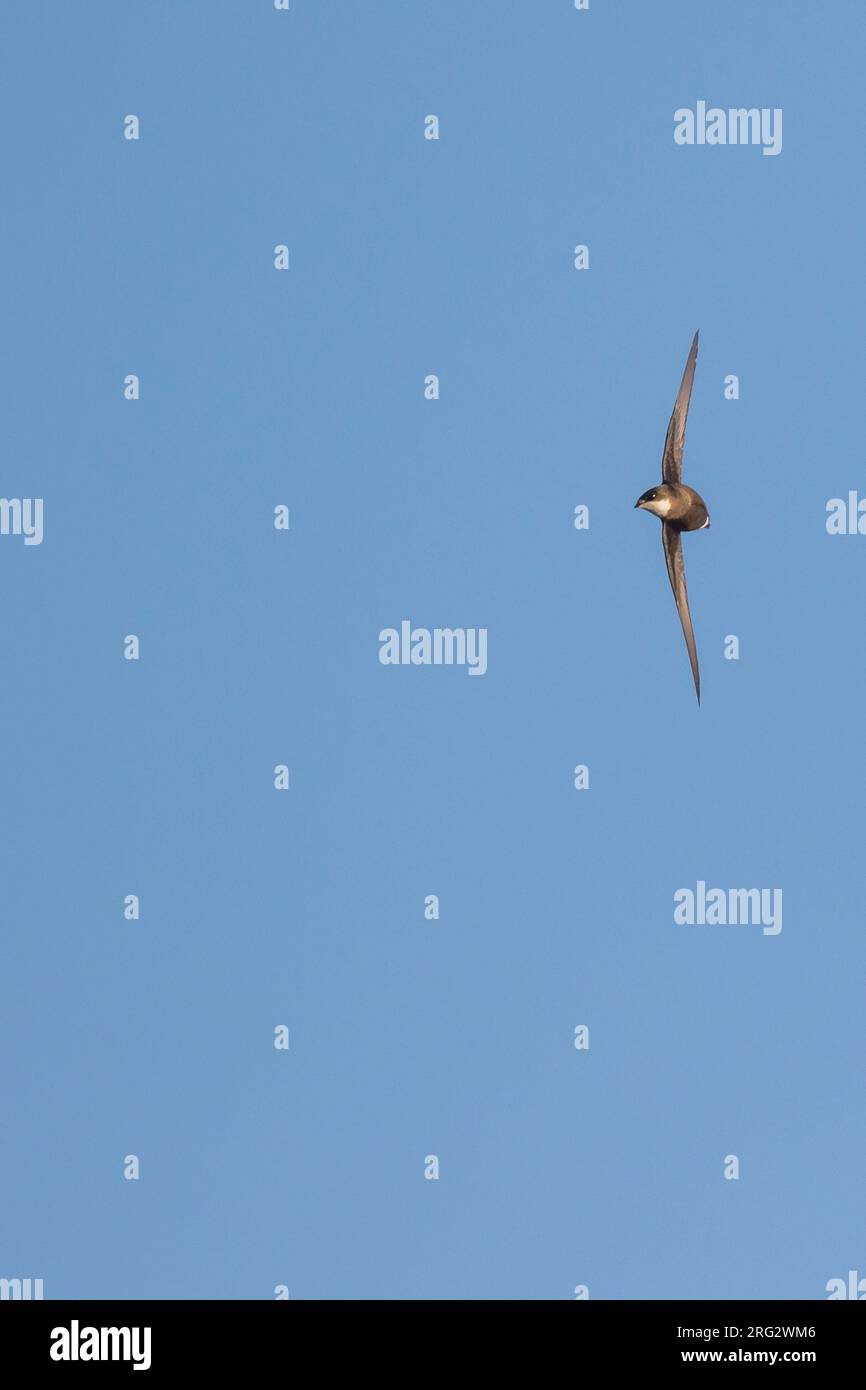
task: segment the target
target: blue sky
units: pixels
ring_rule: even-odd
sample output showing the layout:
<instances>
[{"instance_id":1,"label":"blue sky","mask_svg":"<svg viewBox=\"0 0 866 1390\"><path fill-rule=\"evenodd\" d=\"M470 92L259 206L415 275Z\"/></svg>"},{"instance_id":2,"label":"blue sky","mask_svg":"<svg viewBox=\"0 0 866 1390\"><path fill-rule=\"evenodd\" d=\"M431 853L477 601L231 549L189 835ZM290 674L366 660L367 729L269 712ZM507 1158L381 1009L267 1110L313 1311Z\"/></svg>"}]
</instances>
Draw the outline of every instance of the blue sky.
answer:
<instances>
[{"instance_id":1,"label":"blue sky","mask_svg":"<svg viewBox=\"0 0 866 1390\"><path fill-rule=\"evenodd\" d=\"M560 1299L585 1283L592 1298L822 1298L827 1280L866 1266L862 1084L865 538L827 536L826 500L866 486L862 460L863 6L654 3L496 0L252 3L102 3L81 12L56 2L3 13L6 327L3 496L45 498L44 543L0 536L4 604L1 1029L4 1058L0 1277L43 1277L46 1297L268 1298L284 1283L294 1298ZM684 473L708 500L713 526L683 543L704 686L698 710L657 532L633 500L658 480L664 432L694 329L702 330ZM416 625L488 628L488 670L382 667L377 634L407 617ZM783 152L675 145L674 111L697 103L783 109ZM697 884L783 889L784 930L674 924L673 893ZM141 895L141 921L123 920L126 894ZM289 792L273 790L275 764L291 767ZM271 524L277 503L292 509L287 535ZM141 400L123 400L126 374L140 375ZM141 140L122 139L126 114L140 116ZM140 636L141 660L122 659L127 633ZM575 244L590 246L590 270L573 270ZM573 790L575 764L589 765L590 790ZM291 270L273 270L278 243L290 246ZM424 920L425 895L440 896L440 920ZM289 1053L272 1048L279 1023L290 1026ZM425 1155L439 1156L440 1180L424 1181ZM439 115L440 140L422 138L427 114ZM423 399L427 374L440 376L440 400ZM573 529L575 505L590 507L590 529ZM589 1025L590 1050L573 1049L576 1025ZM722 1178L727 1154L739 1156L740 1180Z\"/></svg>"}]
</instances>

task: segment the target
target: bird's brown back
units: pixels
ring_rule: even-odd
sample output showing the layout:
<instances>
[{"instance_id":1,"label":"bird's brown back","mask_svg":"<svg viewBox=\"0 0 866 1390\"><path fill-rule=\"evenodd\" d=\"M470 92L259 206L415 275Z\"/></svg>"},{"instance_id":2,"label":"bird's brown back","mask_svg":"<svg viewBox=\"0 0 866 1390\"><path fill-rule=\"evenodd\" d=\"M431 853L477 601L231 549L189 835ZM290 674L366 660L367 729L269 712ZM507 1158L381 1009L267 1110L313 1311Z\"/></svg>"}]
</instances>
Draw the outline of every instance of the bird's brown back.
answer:
<instances>
[{"instance_id":1,"label":"bird's brown back","mask_svg":"<svg viewBox=\"0 0 866 1390\"><path fill-rule=\"evenodd\" d=\"M708 510L703 500L695 490L682 483L668 484L668 490L671 497L671 507L665 518L667 523L682 531L701 529L708 521Z\"/></svg>"}]
</instances>

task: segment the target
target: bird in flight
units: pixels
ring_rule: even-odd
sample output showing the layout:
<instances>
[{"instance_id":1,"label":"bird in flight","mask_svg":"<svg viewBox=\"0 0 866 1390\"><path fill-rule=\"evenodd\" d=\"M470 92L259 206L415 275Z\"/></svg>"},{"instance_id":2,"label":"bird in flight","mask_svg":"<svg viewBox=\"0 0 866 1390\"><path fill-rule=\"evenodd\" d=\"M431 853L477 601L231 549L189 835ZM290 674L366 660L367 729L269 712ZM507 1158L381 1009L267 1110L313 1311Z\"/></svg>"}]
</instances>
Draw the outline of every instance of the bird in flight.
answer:
<instances>
[{"instance_id":1,"label":"bird in flight","mask_svg":"<svg viewBox=\"0 0 866 1390\"><path fill-rule=\"evenodd\" d=\"M642 494L634 506L653 513L661 519L663 547L669 576L686 642L699 705L700 703L700 679L697 652L689 607L682 549L681 532L709 528L710 518L706 504L696 491L682 483L682 470L685 432L697 356L699 333L695 332L667 431L662 460L662 483Z\"/></svg>"}]
</instances>

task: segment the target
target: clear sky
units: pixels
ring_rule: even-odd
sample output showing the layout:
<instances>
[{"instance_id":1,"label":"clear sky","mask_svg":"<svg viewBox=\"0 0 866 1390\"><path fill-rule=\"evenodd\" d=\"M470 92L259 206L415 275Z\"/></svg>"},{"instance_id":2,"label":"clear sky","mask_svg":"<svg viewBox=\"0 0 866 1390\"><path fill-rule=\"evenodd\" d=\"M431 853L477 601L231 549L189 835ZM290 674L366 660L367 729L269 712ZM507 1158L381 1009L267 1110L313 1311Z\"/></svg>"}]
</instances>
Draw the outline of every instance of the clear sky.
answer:
<instances>
[{"instance_id":1,"label":"clear sky","mask_svg":"<svg viewBox=\"0 0 866 1390\"><path fill-rule=\"evenodd\" d=\"M0 1038L4 1060L0 1277L43 1277L46 1297L273 1298L480 1299L657 1298L822 1298L829 1279L865 1269L863 1066L865 536L828 536L826 501L866 487L862 439L864 6L592 0L587 13L565 0L291 0L197 0L75 6L53 0L2 12L5 320L3 496L45 499L42 545L2 535ZM659 478L662 440L694 329L702 331L684 473L708 501L713 525L683 542L704 687L698 710L655 521L632 506ZM379 664L379 632L406 619L418 627L487 628L488 671ZM783 110L783 149L675 145L674 112L698 104ZM784 926L675 924L675 891L780 887ZM290 507L290 531L273 529L276 505ZM290 767L290 790L274 790L275 765ZM126 895L140 896L140 920L124 920ZM126 375L140 377L140 400L123 399ZM573 269L575 245L589 246L589 270Z\"/></svg>"}]
</instances>

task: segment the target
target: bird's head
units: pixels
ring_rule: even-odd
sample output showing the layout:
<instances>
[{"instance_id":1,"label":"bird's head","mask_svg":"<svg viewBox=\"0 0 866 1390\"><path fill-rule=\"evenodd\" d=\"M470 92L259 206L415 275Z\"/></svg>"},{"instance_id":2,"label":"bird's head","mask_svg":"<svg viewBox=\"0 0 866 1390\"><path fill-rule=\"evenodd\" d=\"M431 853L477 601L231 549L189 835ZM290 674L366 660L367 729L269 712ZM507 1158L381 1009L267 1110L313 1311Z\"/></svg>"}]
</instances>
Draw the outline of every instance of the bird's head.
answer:
<instances>
[{"instance_id":1,"label":"bird's head","mask_svg":"<svg viewBox=\"0 0 866 1390\"><path fill-rule=\"evenodd\" d=\"M667 485L663 483L643 493L635 503L635 507L646 510L661 518L665 517L670 509L672 500L670 491Z\"/></svg>"}]
</instances>

